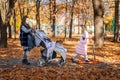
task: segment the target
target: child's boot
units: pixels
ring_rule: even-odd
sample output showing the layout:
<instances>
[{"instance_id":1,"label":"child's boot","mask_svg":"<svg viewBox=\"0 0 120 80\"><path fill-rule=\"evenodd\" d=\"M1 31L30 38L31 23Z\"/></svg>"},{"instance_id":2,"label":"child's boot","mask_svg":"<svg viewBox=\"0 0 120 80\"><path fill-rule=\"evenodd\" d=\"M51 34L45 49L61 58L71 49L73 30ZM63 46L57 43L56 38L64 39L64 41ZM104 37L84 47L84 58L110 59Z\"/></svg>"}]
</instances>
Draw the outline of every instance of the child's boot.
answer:
<instances>
[{"instance_id":1,"label":"child's boot","mask_svg":"<svg viewBox=\"0 0 120 80\"><path fill-rule=\"evenodd\" d=\"M87 56L88 55L84 55L84 58L86 62L90 62L90 61Z\"/></svg>"},{"instance_id":2,"label":"child's boot","mask_svg":"<svg viewBox=\"0 0 120 80\"><path fill-rule=\"evenodd\" d=\"M90 62L90 60L85 60L86 62Z\"/></svg>"}]
</instances>

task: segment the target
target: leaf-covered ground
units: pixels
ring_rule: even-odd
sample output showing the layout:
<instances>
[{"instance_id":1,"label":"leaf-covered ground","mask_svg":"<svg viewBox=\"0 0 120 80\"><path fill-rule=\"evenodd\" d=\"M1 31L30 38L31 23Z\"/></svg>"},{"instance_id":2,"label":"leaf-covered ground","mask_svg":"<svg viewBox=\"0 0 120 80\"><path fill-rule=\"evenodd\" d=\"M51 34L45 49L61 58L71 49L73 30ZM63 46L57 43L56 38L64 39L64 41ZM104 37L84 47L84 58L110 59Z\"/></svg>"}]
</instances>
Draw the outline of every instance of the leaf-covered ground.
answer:
<instances>
[{"instance_id":1,"label":"leaf-covered ground","mask_svg":"<svg viewBox=\"0 0 120 80\"><path fill-rule=\"evenodd\" d=\"M29 60L31 63L31 65L29 66L23 65L21 62L23 55L23 51L21 46L20 45L19 39L13 40L15 39L8 39L8 47L7 49L3 48L0 48L0 80L120 80L120 55L119 57L120 51L120 43L116 43L110 42L110 38L107 38L107 40L105 40L105 44L102 48L96 47L95 46L95 51L96 57L99 61L99 63L97 64L79 64L73 63L71 62L71 58L75 53L75 47L79 40L79 36L74 36L73 39L69 40L67 39L63 44L67 49L68 50L67 55L67 60L65 65L61 67L59 67L56 63L47 65L47 66L42 67L38 67L36 64L37 61L40 57L40 53L41 47L35 48L32 50L29 56ZM88 56L91 60L93 59L92 50L92 44L91 42L88 46ZM82 56L79 56L78 59L82 59Z\"/></svg>"}]
</instances>

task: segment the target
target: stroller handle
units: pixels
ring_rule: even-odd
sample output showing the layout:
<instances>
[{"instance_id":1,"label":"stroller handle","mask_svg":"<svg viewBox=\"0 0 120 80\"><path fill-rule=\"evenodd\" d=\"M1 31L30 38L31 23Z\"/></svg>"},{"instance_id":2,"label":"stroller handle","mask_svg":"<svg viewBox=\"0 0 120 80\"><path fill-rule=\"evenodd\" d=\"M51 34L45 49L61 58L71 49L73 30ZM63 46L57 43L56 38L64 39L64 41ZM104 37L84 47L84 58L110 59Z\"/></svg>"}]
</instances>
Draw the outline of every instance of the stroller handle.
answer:
<instances>
[{"instance_id":1,"label":"stroller handle","mask_svg":"<svg viewBox=\"0 0 120 80\"><path fill-rule=\"evenodd\" d=\"M47 44L41 36L34 31L32 34L34 35L32 36L35 36L45 43L45 46Z\"/></svg>"}]
</instances>

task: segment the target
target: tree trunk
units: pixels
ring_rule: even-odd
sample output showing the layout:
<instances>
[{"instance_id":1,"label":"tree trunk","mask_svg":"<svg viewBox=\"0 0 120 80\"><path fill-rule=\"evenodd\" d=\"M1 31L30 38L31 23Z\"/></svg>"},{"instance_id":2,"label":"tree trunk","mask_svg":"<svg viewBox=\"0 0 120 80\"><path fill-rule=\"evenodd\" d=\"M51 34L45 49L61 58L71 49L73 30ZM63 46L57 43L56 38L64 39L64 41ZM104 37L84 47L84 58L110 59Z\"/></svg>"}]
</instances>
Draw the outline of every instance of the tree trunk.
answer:
<instances>
[{"instance_id":1,"label":"tree trunk","mask_svg":"<svg viewBox=\"0 0 120 80\"><path fill-rule=\"evenodd\" d=\"M9 1L5 1L1 0L0 3L0 10L1 8L0 17L0 29L1 27L0 31L1 29L0 33L1 31L0 36L1 36L0 41L0 47L5 48L7 47L7 30L8 22L7 17L8 19L7 15L9 10L9 6L7 5L9 5Z\"/></svg>"},{"instance_id":2,"label":"tree trunk","mask_svg":"<svg viewBox=\"0 0 120 80\"><path fill-rule=\"evenodd\" d=\"M69 38L72 38L72 31L73 19L73 12L75 1L73 0L72 3L71 15L70 28L69 34Z\"/></svg>"},{"instance_id":3,"label":"tree trunk","mask_svg":"<svg viewBox=\"0 0 120 80\"><path fill-rule=\"evenodd\" d=\"M66 0L66 7L65 18L65 32L64 41L66 39L67 33L67 4L68 0Z\"/></svg>"},{"instance_id":4,"label":"tree trunk","mask_svg":"<svg viewBox=\"0 0 120 80\"><path fill-rule=\"evenodd\" d=\"M119 42L119 26L120 28L119 21L119 0L116 0L115 3L115 23L114 36L113 41L115 42Z\"/></svg>"},{"instance_id":5,"label":"tree trunk","mask_svg":"<svg viewBox=\"0 0 120 80\"><path fill-rule=\"evenodd\" d=\"M20 12L20 16L22 20L23 15L21 5L19 1L19 0L18 1L18 5Z\"/></svg>"},{"instance_id":6,"label":"tree trunk","mask_svg":"<svg viewBox=\"0 0 120 80\"><path fill-rule=\"evenodd\" d=\"M31 0L26 1L28 2L27 5L27 16L29 14L30 10L29 6L30 7L29 5L30 1Z\"/></svg>"},{"instance_id":7,"label":"tree trunk","mask_svg":"<svg viewBox=\"0 0 120 80\"><path fill-rule=\"evenodd\" d=\"M72 11L71 16L70 27L69 38L72 38L72 31L73 19L73 13Z\"/></svg>"},{"instance_id":8,"label":"tree trunk","mask_svg":"<svg viewBox=\"0 0 120 80\"><path fill-rule=\"evenodd\" d=\"M40 29L40 17L39 12L40 14L39 10L40 6L40 1L38 0L36 2L36 15L37 27L38 28Z\"/></svg>"},{"instance_id":9,"label":"tree trunk","mask_svg":"<svg viewBox=\"0 0 120 80\"><path fill-rule=\"evenodd\" d=\"M52 26L53 30L53 37L57 36L55 35L56 29L56 0L54 0L53 7L53 22Z\"/></svg>"},{"instance_id":10,"label":"tree trunk","mask_svg":"<svg viewBox=\"0 0 120 80\"><path fill-rule=\"evenodd\" d=\"M16 14L14 9L13 12L13 29L14 33L13 31L14 37L15 40L16 38Z\"/></svg>"},{"instance_id":11,"label":"tree trunk","mask_svg":"<svg viewBox=\"0 0 120 80\"><path fill-rule=\"evenodd\" d=\"M55 33L56 31L56 26L55 28L56 20L54 15L53 20L53 26L52 24L53 30L53 37L57 36L56 35Z\"/></svg>"},{"instance_id":12,"label":"tree trunk","mask_svg":"<svg viewBox=\"0 0 120 80\"><path fill-rule=\"evenodd\" d=\"M49 4L50 16L50 20L49 18L50 21L50 25L52 22L52 0L50 0Z\"/></svg>"},{"instance_id":13,"label":"tree trunk","mask_svg":"<svg viewBox=\"0 0 120 80\"><path fill-rule=\"evenodd\" d=\"M12 28L10 24L10 22L8 22L8 26L9 34L9 38L12 38L12 33L11 28Z\"/></svg>"},{"instance_id":14,"label":"tree trunk","mask_svg":"<svg viewBox=\"0 0 120 80\"><path fill-rule=\"evenodd\" d=\"M93 0L94 16L94 30L95 40L95 44L101 47L102 45L103 47L104 41L104 35L103 37L104 33L104 27L103 20L104 8L103 1L101 0Z\"/></svg>"},{"instance_id":15,"label":"tree trunk","mask_svg":"<svg viewBox=\"0 0 120 80\"><path fill-rule=\"evenodd\" d=\"M10 1L12 0L0 0L0 10L1 8L0 15L0 26L1 24L0 29L0 47L5 48L7 47L7 27L10 20L11 12L12 8L13 9L15 1L14 0Z\"/></svg>"},{"instance_id":16,"label":"tree trunk","mask_svg":"<svg viewBox=\"0 0 120 80\"><path fill-rule=\"evenodd\" d=\"M0 16L0 25L1 23L0 28L0 47L5 48L7 47L7 24L5 23L3 23L1 15Z\"/></svg>"},{"instance_id":17,"label":"tree trunk","mask_svg":"<svg viewBox=\"0 0 120 80\"><path fill-rule=\"evenodd\" d=\"M6 32L7 28L7 24L2 23L1 26L1 34L0 32L1 36L0 43L0 47L5 48L7 47L7 30Z\"/></svg>"},{"instance_id":18,"label":"tree trunk","mask_svg":"<svg viewBox=\"0 0 120 80\"><path fill-rule=\"evenodd\" d=\"M78 14L78 34L80 34L80 14Z\"/></svg>"}]
</instances>

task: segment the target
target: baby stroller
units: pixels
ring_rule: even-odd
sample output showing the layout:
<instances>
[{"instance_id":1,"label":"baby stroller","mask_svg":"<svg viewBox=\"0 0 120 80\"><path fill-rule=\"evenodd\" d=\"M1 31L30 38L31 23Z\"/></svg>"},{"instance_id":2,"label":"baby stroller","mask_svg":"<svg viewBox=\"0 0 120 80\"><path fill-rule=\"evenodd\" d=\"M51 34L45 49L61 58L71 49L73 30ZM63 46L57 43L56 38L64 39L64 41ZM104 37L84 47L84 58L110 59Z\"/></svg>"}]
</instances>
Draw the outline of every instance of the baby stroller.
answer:
<instances>
[{"instance_id":1,"label":"baby stroller","mask_svg":"<svg viewBox=\"0 0 120 80\"><path fill-rule=\"evenodd\" d=\"M48 38L43 30L34 30L36 31L32 34L35 36L35 44L37 47L42 46L44 48L41 52L41 57L42 58L38 59L37 64L39 66L43 66L50 62L55 58L56 58L57 54L56 52L59 52L61 56L61 58L59 62L58 63L59 66L61 66L65 63L66 59L66 54L67 50L61 45L55 42L53 42Z\"/></svg>"}]
</instances>

